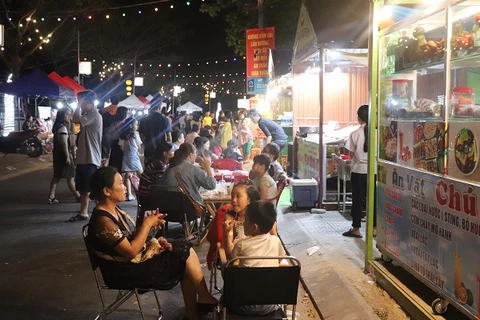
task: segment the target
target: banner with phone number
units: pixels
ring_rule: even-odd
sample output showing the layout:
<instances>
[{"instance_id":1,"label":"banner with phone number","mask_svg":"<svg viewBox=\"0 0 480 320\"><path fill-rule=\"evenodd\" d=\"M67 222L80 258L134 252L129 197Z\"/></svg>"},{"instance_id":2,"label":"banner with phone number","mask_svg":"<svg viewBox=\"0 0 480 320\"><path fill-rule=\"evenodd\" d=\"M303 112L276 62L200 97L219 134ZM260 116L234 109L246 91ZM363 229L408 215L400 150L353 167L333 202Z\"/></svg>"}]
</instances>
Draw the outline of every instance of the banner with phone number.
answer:
<instances>
[{"instance_id":1,"label":"banner with phone number","mask_svg":"<svg viewBox=\"0 0 480 320\"><path fill-rule=\"evenodd\" d=\"M376 204L378 216L377 227L379 231L377 241L382 249L403 263L411 274L437 288L453 301L455 301L469 313L480 319L480 208L478 197L480 188L449 179L383 163L378 165L378 175Z\"/></svg>"}]
</instances>

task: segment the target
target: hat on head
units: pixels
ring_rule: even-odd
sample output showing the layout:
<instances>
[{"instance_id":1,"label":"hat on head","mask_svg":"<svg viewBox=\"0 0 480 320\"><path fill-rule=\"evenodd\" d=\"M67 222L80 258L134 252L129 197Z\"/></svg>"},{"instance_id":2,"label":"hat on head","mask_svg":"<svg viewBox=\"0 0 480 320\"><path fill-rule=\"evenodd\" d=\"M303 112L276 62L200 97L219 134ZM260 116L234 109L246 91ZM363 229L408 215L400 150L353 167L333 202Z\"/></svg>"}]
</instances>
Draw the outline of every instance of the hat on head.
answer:
<instances>
[{"instance_id":1,"label":"hat on head","mask_svg":"<svg viewBox=\"0 0 480 320\"><path fill-rule=\"evenodd\" d=\"M259 111L255 109L251 109L248 114L249 117L257 116L261 116L259 112L257 112Z\"/></svg>"}]
</instances>

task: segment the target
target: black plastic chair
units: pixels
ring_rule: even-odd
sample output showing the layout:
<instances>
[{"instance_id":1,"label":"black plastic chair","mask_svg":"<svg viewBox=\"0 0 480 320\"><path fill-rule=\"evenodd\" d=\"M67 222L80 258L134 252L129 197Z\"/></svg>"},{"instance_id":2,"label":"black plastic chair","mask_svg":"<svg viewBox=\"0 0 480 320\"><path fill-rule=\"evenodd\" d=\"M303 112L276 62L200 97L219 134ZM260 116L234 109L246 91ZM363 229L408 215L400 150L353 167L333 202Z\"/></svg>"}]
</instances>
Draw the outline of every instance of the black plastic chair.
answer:
<instances>
[{"instance_id":1,"label":"black plastic chair","mask_svg":"<svg viewBox=\"0 0 480 320\"><path fill-rule=\"evenodd\" d=\"M296 258L291 256L269 257L255 257L236 257L228 261L223 270L224 280L223 295L221 300L222 312L222 319L227 319L227 308L234 306L255 305L264 305L277 304L284 305L284 308L265 316L261 316L261 319L286 319L286 305L292 305L292 320L295 320L295 316L301 267L300 261ZM290 264L287 266L271 267L238 267L234 265L239 261L252 259L259 260L267 259L286 260Z\"/></svg>"},{"instance_id":2,"label":"black plastic chair","mask_svg":"<svg viewBox=\"0 0 480 320\"><path fill-rule=\"evenodd\" d=\"M82 233L85 244L94 275L96 283L103 309L101 313L96 316L95 320L100 319L104 319L114 311L134 313L140 313L142 320L145 320L145 317L139 296L139 293L153 292L158 307L159 313L158 320L163 319L163 312L155 289L149 288L130 288L126 289L110 288L104 283L100 268L97 259L100 259L94 253L88 244L87 236L88 234L88 224L82 227ZM139 310L133 310L117 309L132 296L136 298ZM116 290L117 294L116 299L108 305L107 305L102 291Z\"/></svg>"},{"instance_id":3,"label":"black plastic chair","mask_svg":"<svg viewBox=\"0 0 480 320\"><path fill-rule=\"evenodd\" d=\"M199 224L197 215L193 205L185 194L178 189L169 188L167 187L154 185L149 188L149 204L150 208L145 210L152 210L159 208L160 212L168 214L166 218L166 222L174 222L181 223L184 228L185 239L189 239L193 235L197 235L197 244L200 243L202 236L202 231L205 215L202 216Z\"/></svg>"}]
</instances>

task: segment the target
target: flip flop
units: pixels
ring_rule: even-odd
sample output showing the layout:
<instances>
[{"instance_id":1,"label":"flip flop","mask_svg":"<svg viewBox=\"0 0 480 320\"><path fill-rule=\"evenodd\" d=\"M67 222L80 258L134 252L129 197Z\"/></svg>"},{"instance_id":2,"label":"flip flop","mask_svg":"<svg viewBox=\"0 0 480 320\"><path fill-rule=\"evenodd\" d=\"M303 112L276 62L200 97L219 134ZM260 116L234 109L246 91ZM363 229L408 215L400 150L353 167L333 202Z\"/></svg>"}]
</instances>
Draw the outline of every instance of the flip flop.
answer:
<instances>
[{"instance_id":1,"label":"flip flop","mask_svg":"<svg viewBox=\"0 0 480 320\"><path fill-rule=\"evenodd\" d=\"M88 220L88 217L83 216L79 214L76 214L78 215L72 217L68 220L66 221L68 222L72 222L83 221Z\"/></svg>"},{"instance_id":2,"label":"flip flop","mask_svg":"<svg viewBox=\"0 0 480 320\"><path fill-rule=\"evenodd\" d=\"M353 233L352 230L349 230L349 231L342 233L342 235L347 237L362 238L362 235L360 234Z\"/></svg>"}]
</instances>

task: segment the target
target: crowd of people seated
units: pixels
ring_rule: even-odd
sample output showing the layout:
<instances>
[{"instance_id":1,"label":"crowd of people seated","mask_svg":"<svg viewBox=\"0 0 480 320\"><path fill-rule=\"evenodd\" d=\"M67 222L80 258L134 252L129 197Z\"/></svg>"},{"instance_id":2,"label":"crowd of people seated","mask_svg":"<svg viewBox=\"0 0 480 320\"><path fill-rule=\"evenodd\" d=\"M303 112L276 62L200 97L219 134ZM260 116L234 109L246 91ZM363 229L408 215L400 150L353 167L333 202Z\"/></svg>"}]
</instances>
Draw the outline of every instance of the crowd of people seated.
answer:
<instances>
[{"instance_id":1,"label":"crowd of people seated","mask_svg":"<svg viewBox=\"0 0 480 320\"><path fill-rule=\"evenodd\" d=\"M137 195L139 204L149 208L149 189L154 185L183 191L196 204L205 207L200 189L215 190L217 184L211 162L220 159L232 159L239 162L248 161L253 137L244 113L237 126L229 110L216 122L209 112L203 119L189 117L171 122L182 128L172 129L171 125L165 124L165 130L155 132L162 137L154 137L151 123L140 123L140 131L136 121L122 114L122 109L118 108L119 115L108 131L110 151L108 161L92 175L90 182L90 198L97 202L91 215L88 230L88 243L101 261L100 266L107 281L114 285L118 282L139 286L168 290L180 283L186 309L186 319L198 319L197 310L205 306L212 309L217 300L208 292L198 258L190 243L185 240L170 242L163 238L151 239L147 236L151 230L161 228L165 222L166 215L162 214L162 208L145 214L137 223L136 229L129 216L118 207L118 203L135 199L127 181L132 174L141 175ZM230 204L219 207L209 230L207 239L211 244L207 257L209 268L217 258L217 247L221 246L229 258L240 256L284 256L285 252L277 235L276 212L274 198L278 195L277 182L288 183L288 178L277 160L281 149L273 141L266 145L261 154L254 157L248 180L237 183L232 187ZM233 311L246 315L262 315L274 311L276 306L242 306ZM145 154L144 168L140 163L139 150L142 143L150 149ZM245 267L263 266L264 262L250 261ZM162 115L154 111L157 118ZM279 261L272 264L278 266Z\"/></svg>"}]
</instances>

